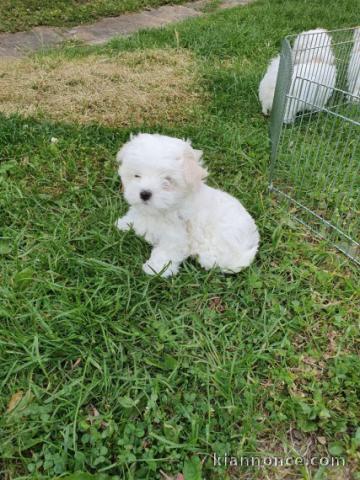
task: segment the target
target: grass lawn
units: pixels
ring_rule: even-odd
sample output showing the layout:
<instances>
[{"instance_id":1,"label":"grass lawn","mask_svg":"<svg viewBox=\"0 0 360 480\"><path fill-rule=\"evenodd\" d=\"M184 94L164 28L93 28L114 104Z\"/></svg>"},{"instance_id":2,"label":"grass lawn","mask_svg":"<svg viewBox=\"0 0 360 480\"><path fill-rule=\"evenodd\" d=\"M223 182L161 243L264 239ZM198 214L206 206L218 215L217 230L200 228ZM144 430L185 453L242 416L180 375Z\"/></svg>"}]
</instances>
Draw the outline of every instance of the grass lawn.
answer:
<instances>
[{"instance_id":1,"label":"grass lawn","mask_svg":"<svg viewBox=\"0 0 360 480\"><path fill-rule=\"evenodd\" d=\"M358 307L359 277L355 266L301 229L267 192L269 159L268 122L262 115L257 96L258 84L270 57L277 53L282 36L320 26L333 29L354 25L359 0L326 1L260 0L246 7L216 13L165 29L149 31L96 48L69 47L60 52L69 62L95 55L115 58L122 52L155 51L189 52L197 64L202 100L189 117L173 117L153 104L155 115L144 125L139 119L130 125L83 124L14 115L0 117L0 366L0 477L7 480L52 478L80 470L120 479L155 480L184 471L186 480L263 479L359 479L359 391L360 379ZM128 208L120 194L114 154L131 133L140 130L191 138L195 147L203 149L210 183L238 197L256 218L262 239L259 255L251 267L235 276L203 271L194 260L186 262L178 276L168 280L144 276L140 267L151 249L131 232L118 233L112 225ZM296 466L260 469L213 466L212 453L219 455L297 457L344 456L347 465L341 468Z\"/></svg>"},{"instance_id":2,"label":"grass lawn","mask_svg":"<svg viewBox=\"0 0 360 480\"><path fill-rule=\"evenodd\" d=\"M88 23L100 17L119 15L125 12L129 12L162 5L184 3L185 0L40 0L1 0L0 5L0 32L11 32L27 30L40 25L63 26L70 26L84 23Z\"/></svg>"}]
</instances>

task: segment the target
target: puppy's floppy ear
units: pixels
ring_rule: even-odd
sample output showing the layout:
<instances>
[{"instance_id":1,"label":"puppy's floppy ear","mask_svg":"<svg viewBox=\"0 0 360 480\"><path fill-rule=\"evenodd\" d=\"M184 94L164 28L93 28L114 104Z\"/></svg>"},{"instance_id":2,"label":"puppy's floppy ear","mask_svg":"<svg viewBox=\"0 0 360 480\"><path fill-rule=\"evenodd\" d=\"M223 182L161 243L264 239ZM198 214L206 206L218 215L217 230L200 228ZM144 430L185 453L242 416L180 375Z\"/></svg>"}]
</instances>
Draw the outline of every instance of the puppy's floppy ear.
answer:
<instances>
[{"instance_id":1,"label":"puppy's floppy ear","mask_svg":"<svg viewBox=\"0 0 360 480\"><path fill-rule=\"evenodd\" d=\"M207 177L207 172L205 168L201 166L200 162L203 152L200 150L194 150L190 145L185 148L181 158L182 162L183 171L185 182L194 189L198 188L200 185L202 180Z\"/></svg>"}]
</instances>

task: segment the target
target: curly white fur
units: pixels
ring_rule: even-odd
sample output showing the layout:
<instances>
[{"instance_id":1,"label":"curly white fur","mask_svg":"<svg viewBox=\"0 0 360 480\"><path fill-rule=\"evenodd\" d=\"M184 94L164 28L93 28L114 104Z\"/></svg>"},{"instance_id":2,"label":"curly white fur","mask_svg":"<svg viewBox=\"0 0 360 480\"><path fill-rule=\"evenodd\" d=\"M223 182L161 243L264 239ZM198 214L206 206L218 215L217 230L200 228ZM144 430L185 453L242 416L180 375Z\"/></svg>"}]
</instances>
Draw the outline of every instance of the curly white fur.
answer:
<instances>
[{"instance_id":1,"label":"curly white fur","mask_svg":"<svg viewBox=\"0 0 360 480\"><path fill-rule=\"evenodd\" d=\"M192 148L190 142L156 134L138 134L125 144L118 153L119 173L124 189L124 197L131 206L126 215L118 220L116 225L121 230L128 230L131 226L138 235L143 236L153 247L150 258L143 264L143 270L148 274L161 273L162 277L176 274L181 263L189 256L197 257L201 265L206 269L219 266L223 272L234 273L249 265L253 260L258 249L259 235L254 220L237 199L224 192L207 186L204 182L207 172L201 162L202 152Z\"/></svg>"}]
</instances>

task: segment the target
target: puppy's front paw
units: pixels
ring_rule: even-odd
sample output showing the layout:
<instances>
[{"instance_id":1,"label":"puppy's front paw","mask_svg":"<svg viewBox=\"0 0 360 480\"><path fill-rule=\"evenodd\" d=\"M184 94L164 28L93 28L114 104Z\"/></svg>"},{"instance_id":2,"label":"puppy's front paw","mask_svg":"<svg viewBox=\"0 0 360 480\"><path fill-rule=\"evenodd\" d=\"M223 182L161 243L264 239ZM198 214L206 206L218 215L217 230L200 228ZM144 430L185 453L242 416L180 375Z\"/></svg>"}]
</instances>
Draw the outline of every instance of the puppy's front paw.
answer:
<instances>
[{"instance_id":1,"label":"puppy's front paw","mask_svg":"<svg viewBox=\"0 0 360 480\"><path fill-rule=\"evenodd\" d=\"M176 274L178 270L179 269L170 262L166 267L166 265L156 266L152 264L150 264L149 261L144 263L142 268L145 273L149 275L155 275L161 272L161 276L165 278Z\"/></svg>"},{"instance_id":2,"label":"puppy's front paw","mask_svg":"<svg viewBox=\"0 0 360 480\"><path fill-rule=\"evenodd\" d=\"M126 217L119 218L115 223L116 228L117 228L121 231L126 231L130 230L131 226L131 223L130 223L128 218L125 216Z\"/></svg>"}]
</instances>

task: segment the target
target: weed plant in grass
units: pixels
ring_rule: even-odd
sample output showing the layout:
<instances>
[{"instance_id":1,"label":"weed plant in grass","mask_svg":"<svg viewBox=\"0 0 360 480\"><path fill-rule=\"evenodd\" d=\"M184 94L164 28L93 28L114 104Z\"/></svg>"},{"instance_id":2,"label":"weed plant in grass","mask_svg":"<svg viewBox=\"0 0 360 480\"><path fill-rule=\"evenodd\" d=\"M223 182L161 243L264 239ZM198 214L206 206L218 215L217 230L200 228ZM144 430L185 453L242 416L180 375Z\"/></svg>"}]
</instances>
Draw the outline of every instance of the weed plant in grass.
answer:
<instances>
[{"instance_id":1,"label":"weed plant in grass","mask_svg":"<svg viewBox=\"0 0 360 480\"><path fill-rule=\"evenodd\" d=\"M284 35L320 26L327 28L352 26L359 1L339 1L330 8L327 1L259 1L245 8L222 12L159 31L143 32L131 38L113 41L109 46L92 49L67 48L61 53L71 58L90 54L115 55L120 51L181 47L192 51L202 73L201 84L209 99L196 120L168 124L160 117L156 126L134 124L125 129L36 120L15 115L0 118L0 223L1 227L0 342L0 456L4 478L51 478L78 470L130 479L161 479L160 469L170 475L180 471L193 472L194 478L291 478L356 478L359 438L358 277L356 267L297 226L267 193L269 153L267 120L263 118L257 98L258 81ZM145 276L140 269L150 247L132 232L118 233L113 223L127 208L120 194L114 155L131 131L142 130L192 139L195 147L203 149L210 174L209 183L238 197L256 219L263 239L257 259L252 266L235 276L203 271L195 261L186 261L178 276L167 280ZM329 469L294 466L289 469L228 471L214 466L209 455L213 454L298 456L306 453L310 456L345 455L348 464L343 469Z\"/></svg>"}]
</instances>

